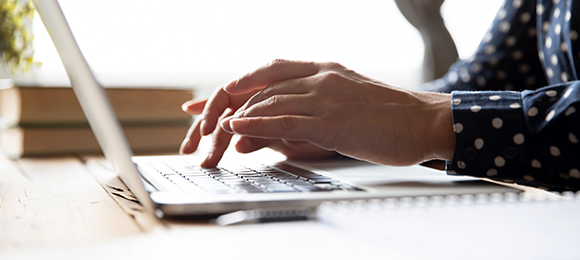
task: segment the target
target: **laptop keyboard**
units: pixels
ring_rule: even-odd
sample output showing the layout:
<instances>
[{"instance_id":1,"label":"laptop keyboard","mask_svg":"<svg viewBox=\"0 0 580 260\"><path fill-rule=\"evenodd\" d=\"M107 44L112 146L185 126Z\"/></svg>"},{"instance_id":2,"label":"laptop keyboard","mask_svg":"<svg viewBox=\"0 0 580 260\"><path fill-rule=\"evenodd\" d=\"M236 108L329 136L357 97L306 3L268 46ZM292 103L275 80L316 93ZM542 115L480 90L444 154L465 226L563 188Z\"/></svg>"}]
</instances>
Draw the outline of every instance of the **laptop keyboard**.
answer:
<instances>
[{"instance_id":1,"label":"laptop keyboard","mask_svg":"<svg viewBox=\"0 0 580 260\"><path fill-rule=\"evenodd\" d=\"M215 168L202 168L198 166L185 164L177 165L160 162L150 163L159 173L183 190L187 192L201 192L213 194L254 193L279 193L284 192L288 193L305 192L324 192L341 190L346 191L361 191L361 189L332 178L286 164L265 165L257 164L252 166L231 164L227 165L221 165Z\"/></svg>"}]
</instances>

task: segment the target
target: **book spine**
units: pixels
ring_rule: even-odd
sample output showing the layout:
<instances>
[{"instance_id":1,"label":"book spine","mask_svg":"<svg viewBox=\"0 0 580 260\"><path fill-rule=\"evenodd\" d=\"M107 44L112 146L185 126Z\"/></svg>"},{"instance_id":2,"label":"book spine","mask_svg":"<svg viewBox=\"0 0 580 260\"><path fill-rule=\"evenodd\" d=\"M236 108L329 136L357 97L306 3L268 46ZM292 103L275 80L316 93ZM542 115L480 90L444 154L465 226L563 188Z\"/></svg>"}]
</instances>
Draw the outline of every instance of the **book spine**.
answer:
<instances>
[{"instance_id":1,"label":"book spine","mask_svg":"<svg viewBox=\"0 0 580 260\"><path fill-rule=\"evenodd\" d=\"M87 127L82 127L74 128L13 128L0 130L0 147L6 155L12 158L17 158L26 156L64 155L67 154L100 154L101 150L91 129ZM177 153L180 145L188 130L188 126L156 126L132 127L123 127L124 132L134 152L138 154L153 153Z\"/></svg>"},{"instance_id":2,"label":"book spine","mask_svg":"<svg viewBox=\"0 0 580 260\"><path fill-rule=\"evenodd\" d=\"M4 128L17 126L26 127L63 126L88 126L88 123L72 89L63 87L15 87L8 89L0 90L0 100L10 99L10 102L3 102L0 112L0 116L3 120ZM173 89L121 89L113 88L106 91L118 118L123 125L142 125L189 124L192 118L180 109L182 103L193 98L193 90Z\"/></svg>"}]
</instances>

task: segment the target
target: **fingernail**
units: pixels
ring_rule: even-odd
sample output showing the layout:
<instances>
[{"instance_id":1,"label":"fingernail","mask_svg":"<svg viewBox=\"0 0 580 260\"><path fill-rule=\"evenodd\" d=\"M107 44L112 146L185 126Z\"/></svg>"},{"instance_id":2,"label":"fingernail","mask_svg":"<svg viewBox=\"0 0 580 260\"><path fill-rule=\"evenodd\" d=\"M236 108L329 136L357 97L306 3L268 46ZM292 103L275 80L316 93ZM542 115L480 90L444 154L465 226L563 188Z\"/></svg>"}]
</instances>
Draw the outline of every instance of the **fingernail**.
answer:
<instances>
[{"instance_id":1,"label":"fingernail","mask_svg":"<svg viewBox=\"0 0 580 260\"><path fill-rule=\"evenodd\" d=\"M223 88L227 93L229 89L236 83L238 79L237 78L235 79L230 81L226 84L225 84Z\"/></svg>"},{"instance_id":2,"label":"fingernail","mask_svg":"<svg viewBox=\"0 0 580 260\"><path fill-rule=\"evenodd\" d=\"M234 133L230 126L230 122L232 118L233 117L225 117L220 123L221 128L225 131L231 134L235 134Z\"/></svg>"},{"instance_id":3,"label":"fingernail","mask_svg":"<svg viewBox=\"0 0 580 260\"><path fill-rule=\"evenodd\" d=\"M246 128L249 123L249 120L245 119L231 119L229 125L230 123L230 126L234 132L238 132L243 129Z\"/></svg>"}]
</instances>

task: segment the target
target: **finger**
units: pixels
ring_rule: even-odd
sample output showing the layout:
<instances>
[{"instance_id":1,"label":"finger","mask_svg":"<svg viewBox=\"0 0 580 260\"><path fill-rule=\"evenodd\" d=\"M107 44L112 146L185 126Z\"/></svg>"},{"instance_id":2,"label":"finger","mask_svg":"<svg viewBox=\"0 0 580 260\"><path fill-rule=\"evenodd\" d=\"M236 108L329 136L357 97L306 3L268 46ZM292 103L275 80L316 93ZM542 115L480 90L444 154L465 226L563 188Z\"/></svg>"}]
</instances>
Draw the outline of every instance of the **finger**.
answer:
<instances>
[{"instance_id":1,"label":"finger","mask_svg":"<svg viewBox=\"0 0 580 260\"><path fill-rule=\"evenodd\" d=\"M315 114L318 109L317 103L313 102L309 97L309 95L305 94L294 95L275 95L256 103L253 99L255 98L250 99L246 104L235 113L234 118L251 117L265 117L287 115L298 115L307 116Z\"/></svg>"},{"instance_id":2,"label":"finger","mask_svg":"<svg viewBox=\"0 0 580 260\"><path fill-rule=\"evenodd\" d=\"M225 131L231 134L234 134L233 130L231 129L230 122L231 119L234 119L233 115L225 118L220 121L220 127Z\"/></svg>"},{"instance_id":3,"label":"finger","mask_svg":"<svg viewBox=\"0 0 580 260\"><path fill-rule=\"evenodd\" d=\"M202 113L201 134L204 136L208 135L213 132L216 126L218 119L224 112L230 103L230 98L228 94L222 88L218 88L212 95L208 100Z\"/></svg>"},{"instance_id":4,"label":"finger","mask_svg":"<svg viewBox=\"0 0 580 260\"><path fill-rule=\"evenodd\" d=\"M307 95L301 94L303 95L276 95L253 105L247 108L248 104L252 102L253 98L248 101L248 103L236 111L235 115L223 118L220 122L220 127L225 131L234 135L234 130L232 130L231 121L232 119L252 117L270 117L287 115L300 116L312 116L318 111L319 107L316 103L310 101Z\"/></svg>"},{"instance_id":5,"label":"finger","mask_svg":"<svg viewBox=\"0 0 580 260\"><path fill-rule=\"evenodd\" d=\"M230 141L233 135L224 131L220 128L215 128L213 135L213 143L208 155L204 161L199 166L207 168L212 168L216 166L223 156L224 153L229 145ZM228 108L220 118L228 117L235 113L233 109Z\"/></svg>"},{"instance_id":6,"label":"finger","mask_svg":"<svg viewBox=\"0 0 580 260\"><path fill-rule=\"evenodd\" d=\"M293 79L282 82L274 83L268 86L254 95L244 104L243 108L249 107L255 104L266 100L276 96L294 95L305 94L310 93L313 88L310 85L311 76L305 78Z\"/></svg>"},{"instance_id":7,"label":"finger","mask_svg":"<svg viewBox=\"0 0 580 260\"><path fill-rule=\"evenodd\" d=\"M181 107L183 111L191 115L197 115L201 114L208 100L205 100L199 101L190 100L183 103Z\"/></svg>"},{"instance_id":8,"label":"finger","mask_svg":"<svg viewBox=\"0 0 580 260\"><path fill-rule=\"evenodd\" d=\"M299 147L284 141L280 139L273 139L255 138L244 136L242 136L239 140L236 145L236 150L241 153L250 153L259 150L263 148L268 147L285 155L290 158L299 159L308 158L309 150L308 150L310 143L304 142L296 142L296 144L308 144L308 145L302 145L305 147ZM298 147L299 149L294 148Z\"/></svg>"},{"instance_id":9,"label":"finger","mask_svg":"<svg viewBox=\"0 0 580 260\"><path fill-rule=\"evenodd\" d=\"M291 141L318 141L323 131L318 122L318 120L307 116L299 116L283 115L285 116L265 117L256 117L236 119L230 120L230 126L235 133L246 136L260 138L283 139Z\"/></svg>"},{"instance_id":10,"label":"finger","mask_svg":"<svg viewBox=\"0 0 580 260\"><path fill-rule=\"evenodd\" d=\"M225 91L231 94L241 94L250 92L253 90L259 90L264 88L271 84L292 79L310 76L316 74L320 69L319 64L312 62L292 61L284 60L275 60L261 67L254 71L244 75L228 83L224 88Z\"/></svg>"},{"instance_id":11,"label":"finger","mask_svg":"<svg viewBox=\"0 0 580 260\"><path fill-rule=\"evenodd\" d=\"M274 139L252 138L253 137L242 136L238 141L235 146L236 150L237 151L241 153L248 153L256 151L261 149L265 147L268 147L281 140Z\"/></svg>"},{"instance_id":12,"label":"finger","mask_svg":"<svg viewBox=\"0 0 580 260\"><path fill-rule=\"evenodd\" d=\"M200 127L201 117L197 117L192 125L189 129L187 133L185 138L180 147L180 153L183 154L189 154L195 152L197 149L201 138L200 131Z\"/></svg>"},{"instance_id":13,"label":"finger","mask_svg":"<svg viewBox=\"0 0 580 260\"><path fill-rule=\"evenodd\" d=\"M308 142L291 142L280 140L280 141L269 146L270 148L283 154L289 159L303 160L307 160L327 158L335 154L334 151L325 150L312 144Z\"/></svg>"}]
</instances>

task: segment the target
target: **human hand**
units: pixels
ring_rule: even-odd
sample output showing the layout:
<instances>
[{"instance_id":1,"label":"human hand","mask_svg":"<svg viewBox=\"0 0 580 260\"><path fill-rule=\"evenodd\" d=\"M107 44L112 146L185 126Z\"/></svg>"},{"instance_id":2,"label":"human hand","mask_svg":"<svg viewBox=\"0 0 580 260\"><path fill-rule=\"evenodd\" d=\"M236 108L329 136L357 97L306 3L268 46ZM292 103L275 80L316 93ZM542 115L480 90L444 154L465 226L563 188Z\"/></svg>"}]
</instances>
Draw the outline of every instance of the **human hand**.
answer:
<instances>
[{"instance_id":1,"label":"human hand","mask_svg":"<svg viewBox=\"0 0 580 260\"><path fill-rule=\"evenodd\" d=\"M214 167L221 159L231 140L232 135L219 127L218 122L225 117L230 116L240 107L253 95L270 84L275 82L289 79L293 76L307 76L316 72L307 66L303 68L298 68L294 71L288 71L289 74L282 73L275 75L270 75L266 78L262 79L253 76L254 81L248 83L257 89L238 95L227 94L222 87L216 89L210 98L207 100L196 101L192 100L187 102L182 105L182 109L186 112L192 115L199 115L190 128L181 146L180 151L183 154L188 154L196 151L200 141L201 137L213 133L213 144L207 157L201 164L202 167ZM249 153L267 147L280 152L291 159L315 159L329 157L337 153L325 150L307 142L294 142L281 139L267 139L242 136L236 144L236 151L243 153ZM234 84L238 82L247 80L252 74L251 73L243 76L238 79L233 81L226 85ZM266 68L274 63L262 67Z\"/></svg>"},{"instance_id":2,"label":"human hand","mask_svg":"<svg viewBox=\"0 0 580 260\"><path fill-rule=\"evenodd\" d=\"M336 63L309 63L277 60L226 85L222 90L231 97L250 97L246 104L238 108L234 115L222 117L221 124L223 130L246 137L297 142L308 142L325 150L334 151L352 157L377 163L392 165L410 165L432 159L452 159L455 139L452 128L451 99L449 94L431 93L401 89L365 77Z\"/></svg>"}]
</instances>

